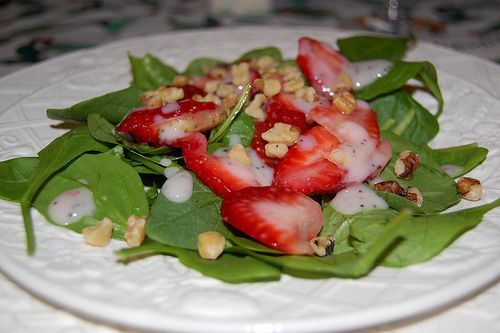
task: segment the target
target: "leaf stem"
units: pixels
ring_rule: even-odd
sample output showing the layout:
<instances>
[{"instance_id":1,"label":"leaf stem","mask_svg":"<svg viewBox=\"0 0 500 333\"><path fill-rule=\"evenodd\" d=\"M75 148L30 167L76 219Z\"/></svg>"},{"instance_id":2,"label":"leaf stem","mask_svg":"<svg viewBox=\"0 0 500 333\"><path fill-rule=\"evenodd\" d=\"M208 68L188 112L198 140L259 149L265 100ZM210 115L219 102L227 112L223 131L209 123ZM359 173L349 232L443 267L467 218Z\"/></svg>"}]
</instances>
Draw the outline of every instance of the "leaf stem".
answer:
<instances>
[{"instance_id":1,"label":"leaf stem","mask_svg":"<svg viewBox=\"0 0 500 333\"><path fill-rule=\"evenodd\" d=\"M211 132L210 139L209 137L208 144L220 141L229 129L232 124L243 109L243 107L249 96L252 85L247 84L244 89L237 104L233 107L228 117L225 122L218 126L215 130L215 132Z\"/></svg>"}]
</instances>

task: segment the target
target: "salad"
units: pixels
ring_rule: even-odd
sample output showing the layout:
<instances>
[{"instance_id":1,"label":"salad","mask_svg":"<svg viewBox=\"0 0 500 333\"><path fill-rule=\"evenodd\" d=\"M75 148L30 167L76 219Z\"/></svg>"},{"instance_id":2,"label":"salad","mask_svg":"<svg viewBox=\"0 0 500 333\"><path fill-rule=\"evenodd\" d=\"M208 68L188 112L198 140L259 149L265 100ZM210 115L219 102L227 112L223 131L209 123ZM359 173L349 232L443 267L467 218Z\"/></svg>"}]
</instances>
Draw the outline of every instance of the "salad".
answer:
<instances>
[{"instance_id":1,"label":"salad","mask_svg":"<svg viewBox=\"0 0 500 333\"><path fill-rule=\"evenodd\" d=\"M152 55L129 56L132 74L131 87L82 102L68 108L47 110L48 117L79 124L52 142L35 157L24 157L0 162L0 198L20 203L22 211L29 255L36 251L30 208L36 208L51 223L83 234L83 239L93 246L106 246L111 238L125 240L129 245L116 253L120 261L128 261L158 254L176 256L181 263L206 275L231 283L278 280L283 273L304 278L359 277L366 275L377 265L403 267L427 260L438 254L459 236L479 223L485 213L499 205L500 200L463 210L442 213L462 200L481 200L480 180L463 176L485 160L488 150L473 144L432 150L428 144L439 131L438 117L443 110L443 100L434 66L428 62L410 62L402 60L407 49L415 42L411 39L370 36L359 36L337 40L337 49L325 42L306 37L299 38L297 59L284 59L278 49L270 47L250 51L231 62L209 58L196 58L181 73ZM427 110L412 95L413 90L425 90L436 99L437 110Z\"/></svg>"}]
</instances>

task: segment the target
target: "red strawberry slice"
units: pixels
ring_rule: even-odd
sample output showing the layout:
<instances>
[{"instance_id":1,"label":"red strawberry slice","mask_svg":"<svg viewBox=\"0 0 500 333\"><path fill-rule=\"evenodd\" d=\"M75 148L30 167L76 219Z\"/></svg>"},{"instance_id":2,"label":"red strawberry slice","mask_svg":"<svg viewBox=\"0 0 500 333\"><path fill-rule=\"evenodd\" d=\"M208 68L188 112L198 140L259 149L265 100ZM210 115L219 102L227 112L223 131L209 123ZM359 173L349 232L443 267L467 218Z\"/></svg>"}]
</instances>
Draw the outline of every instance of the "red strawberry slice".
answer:
<instances>
[{"instance_id":1,"label":"red strawberry slice","mask_svg":"<svg viewBox=\"0 0 500 333\"><path fill-rule=\"evenodd\" d=\"M295 103L295 97L291 94L281 93L270 98L267 104L267 117L265 121L257 122L254 123L254 135L252 139L251 146L263 160L265 160L268 165L273 166L278 163L278 159L270 158L265 155L265 146L268 142L261 138L262 133L273 127L277 123L286 123L298 127L302 132L307 130L310 126L306 119L306 113L300 110Z\"/></svg>"},{"instance_id":2,"label":"red strawberry slice","mask_svg":"<svg viewBox=\"0 0 500 333\"><path fill-rule=\"evenodd\" d=\"M285 189L291 189L308 195L337 192L341 186L341 182L345 172L326 158L330 152L339 146L339 140L332 134L324 128L320 126L315 126L303 134L298 141L279 162L276 167L273 181L273 185Z\"/></svg>"},{"instance_id":3,"label":"red strawberry slice","mask_svg":"<svg viewBox=\"0 0 500 333\"><path fill-rule=\"evenodd\" d=\"M198 131L205 131L213 128L223 121L226 117L226 113L215 104L211 102L200 102L188 99L177 102L170 102L161 107L155 108L144 108L132 111L129 115L124 118L117 128L117 132L128 133L139 143L150 143L155 146L166 145L170 145L176 141L180 137L186 136L186 133Z\"/></svg>"},{"instance_id":4,"label":"red strawberry slice","mask_svg":"<svg viewBox=\"0 0 500 333\"><path fill-rule=\"evenodd\" d=\"M340 111L330 104L331 105L325 105L325 104L314 107L308 115L308 119L321 125L335 135L338 135L337 130L339 125L346 121L352 121L362 126L372 138L379 140L380 132L377 121L377 115L369 106L365 101L357 100L355 111L350 114L345 114Z\"/></svg>"},{"instance_id":5,"label":"red strawberry slice","mask_svg":"<svg viewBox=\"0 0 500 333\"><path fill-rule=\"evenodd\" d=\"M299 47L297 61L303 73L310 83L320 95L328 96L332 93L331 89L337 81L340 74L344 72L348 62L342 55L327 44L307 37L303 37L299 39Z\"/></svg>"},{"instance_id":6,"label":"red strawberry slice","mask_svg":"<svg viewBox=\"0 0 500 333\"><path fill-rule=\"evenodd\" d=\"M211 189L218 196L224 197L234 191L251 186L259 186L264 185L261 180L252 170L252 166L245 166L238 162L234 161L222 156L215 156L207 153L207 141L205 136L200 133L194 133L180 140L175 144L182 148L183 159L187 168L191 170L201 182Z\"/></svg>"},{"instance_id":7,"label":"red strawberry slice","mask_svg":"<svg viewBox=\"0 0 500 333\"><path fill-rule=\"evenodd\" d=\"M312 199L298 192L271 187L248 187L232 193L222 200L221 211L223 219L229 224L254 239L268 246L289 254L310 254L314 253L308 241L318 234L322 226L322 217L320 205Z\"/></svg>"}]
</instances>

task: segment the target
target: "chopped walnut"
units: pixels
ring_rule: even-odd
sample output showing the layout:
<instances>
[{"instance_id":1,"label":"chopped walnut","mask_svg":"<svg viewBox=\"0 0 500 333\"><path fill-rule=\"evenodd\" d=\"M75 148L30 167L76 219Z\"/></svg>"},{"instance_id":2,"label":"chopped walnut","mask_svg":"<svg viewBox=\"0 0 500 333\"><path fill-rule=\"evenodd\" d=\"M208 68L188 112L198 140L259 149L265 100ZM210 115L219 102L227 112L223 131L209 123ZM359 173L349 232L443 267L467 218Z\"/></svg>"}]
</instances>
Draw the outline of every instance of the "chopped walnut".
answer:
<instances>
[{"instance_id":1,"label":"chopped walnut","mask_svg":"<svg viewBox=\"0 0 500 333\"><path fill-rule=\"evenodd\" d=\"M326 236L314 237L309 242L315 253L319 256L326 256L332 254L334 249L334 240L333 236L329 235Z\"/></svg>"},{"instance_id":2,"label":"chopped walnut","mask_svg":"<svg viewBox=\"0 0 500 333\"><path fill-rule=\"evenodd\" d=\"M401 195L403 191L402 187L395 181L381 181L383 182L379 182L374 185L375 190L394 194Z\"/></svg>"},{"instance_id":3,"label":"chopped walnut","mask_svg":"<svg viewBox=\"0 0 500 333\"><path fill-rule=\"evenodd\" d=\"M155 90L145 92L140 96L140 100L141 104L151 107L159 107L169 102L180 100L184 98L184 91L182 88L174 87L167 87L163 86Z\"/></svg>"},{"instance_id":4,"label":"chopped walnut","mask_svg":"<svg viewBox=\"0 0 500 333\"><path fill-rule=\"evenodd\" d=\"M190 77L183 75L179 75L175 76L172 82L172 85L179 87L183 87L189 84L190 78Z\"/></svg>"},{"instance_id":5,"label":"chopped walnut","mask_svg":"<svg viewBox=\"0 0 500 333\"><path fill-rule=\"evenodd\" d=\"M218 66L213 68L208 71L208 75L212 78L222 80L220 79L224 79L228 74L228 71L223 67Z\"/></svg>"},{"instance_id":6,"label":"chopped walnut","mask_svg":"<svg viewBox=\"0 0 500 333\"><path fill-rule=\"evenodd\" d=\"M269 143L265 145L265 153L267 157L272 158L280 158L284 157L287 153L288 151L288 147L286 144L282 143Z\"/></svg>"},{"instance_id":7,"label":"chopped walnut","mask_svg":"<svg viewBox=\"0 0 500 333\"><path fill-rule=\"evenodd\" d=\"M266 116L263 109L262 110L262 106L266 100L266 98L264 94L255 94L254 98L250 104L245 108L244 112L248 115L257 120L264 120Z\"/></svg>"},{"instance_id":8,"label":"chopped walnut","mask_svg":"<svg viewBox=\"0 0 500 333\"><path fill-rule=\"evenodd\" d=\"M281 68L279 72L283 77L284 82L281 89L285 92L295 92L305 86L305 82L302 76L301 72L297 66L292 65L288 65Z\"/></svg>"},{"instance_id":9,"label":"chopped walnut","mask_svg":"<svg viewBox=\"0 0 500 333\"><path fill-rule=\"evenodd\" d=\"M104 247L108 245L111 239L113 228L113 223L109 218L105 217L102 221L97 224L93 226L84 228L82 232L85 242L90 245L100 247Z\"/></svg>"},{"instance_id":10,"label":"chopped walnut","mask_svg":"<svg viewBox=\"0 0 500 333\"><path fill-rule=\"evenodd\" d=\"M337 80L330 89L334 92L338 91L345 90L351 91L353 88L353 84L352 79L350 75L346 73L343 73L338 76Z\"/></svg>"},{"instance_id":11,"label":"chopped walnut","mask_svg":"<svg viewBox=\"0 0 500 333\"><path fill-rule=\"evenodd\" d=\"M457 182L457 189L464 199L471 201L479 201L482 197L482 186L480 181L476 179L467 177L461 177Z\"/></svg>"},{"instance_id":12,"label":"chopped walnut","mask_svg":"<svg viewBox=\"0 0 500 333\"><path fill-rule=\"evenodd\" d=\"M279 80L275 79L264 79L263 82L263 92L265 96L270 97L277 95L281 90L281 84Z\"/></svg>"},{"instance_id":13,"label":"chopped walnut","mask_svg":"<svg viewBox=\"0 0 500 333\"><path fill-rule=\"evenodd\" d=\"M416 153L406 150L399 154L398 158L395 163L394 170L397 177L403 179L409 180L413 178L413 175L420 162L419 157Z\"/></svg>"},{"instance_id":14,"label":"chopped walnut","mask_svg":"<svg viewBox=\"0 0 500 333\"><path fill-rule=\"evenodd\" d=\"M354 96L348 91L341 91L336 93L333 97L332 104L334 106L342 112L342 113L347 114L351 114L356 108L356 100Z\"/></svg>"},{"instance_id":15,"label":"chopped walnut","mask_svg":"<svg viewBox=\"0 0 500 333\"><path fill-rule=\"evenodd\" d=\"M250 165L251 163L251 159L247 152L247 151L244 146L240 144L237 144L232 147L228 153L228 158L232 160L237 161L245 165Z\"/></svg>"},{"instance_id":16,"label":"chopped walnut","mask_svg":"<svg viewBox=\"0 0 500 333\"><path fill-rule=\"evenodd\" d=\"M247 62L242 62L238 64L233 64L231 67L232 82L235 86L239 86L247 84L250 80L249 65Z\"/></svg>"},{"instance_id":17,"label":"chopped walnut","mask_svg":"<svg viewBox=\"0 0 500 333\"><path fill-rule=\"evenodd\" d=\"M126 241L129 246L134 247L141 245L143 243L145 236L145 230L146 218L135 215L131 215L127 220L127 224L125 236Z\"/></svg>"},{"instance_id":18,"label":"chopped walnut","mask_svg":"<svg viewBox=\"0 0 500 333\"><path fill-rule=\"evenodd\" d=\"M234 85L230 84L223 83L219 85L216 91L216 95L222 98L226 97L236 92L236 88Z\"/></svg>"},{"instance_id":19,"label":"chopped walnut","mask_svg":"<svg viewBox=\"0 0 500 333\"><path fill-rule=\"evenodd\" d=\"M319 97L313 87L305 87L295 91L295 95L296 97L304 99L306 102L311 103L315 102L319 100Z\"/></svg>"},{"instance_id":20,"label":"chopped walnut","mask_svg":"<svg viewBox=\"0 0 500 333\"><path fill-rule=\"evenodd\" d=\"M329 161L337 165L337 166L341 166L345 164L347 162L348 156L344 150L339 148L331 151L325 158Z\"/></svg>"},{"instance_id":21,"label":"chopped walnut","mask_svg":"<svg viewBox=\"0 0 500 333\"><path fill-rule=\"evenodd\" d=\"M218 88L222 81L220 80L209 80L205 83L204 88L205 92L212 94L216 92Z\"/></svg>"},{"instance_id":22,"label":"chopped walnut","mask_svg":"<svg viewBox=\"0 0 500 333\"><path fill-rule=\"evenodd\" d=\"M409 186L405 188L404 188L401 194L401 196L413 202L417 207L421 207L423 203L423 197L419 189L415 187Z\"/></svg>"},{"instance_id":23,"label":"chopped walnut","mask_svg":"<svg viewBox=\"0 0 500 333\"><path fill-rule=\"evenodd\" d=\"M225 109L228 110L237 104L238 100L238 95L235 93L233 93L223 98L221 102L221 106Z\"/></svg>"},{"instance_id":24,"label":"chopped walnut","mask_svg":"<svg viewBox=\"0 0 500 333\"><path fill-rule=\"evenodd\" d=\"M259 71L266 72L270 69L271 69L277 66L277 62L275 61L273 57L266 55L267 56L260 57L255 61L256 65L259 70Z\"/></svg>"},{"instance_id":25,"label":"chopped walnut","mask_svg":"<svg viewBox=\"0 0 500 333\"><path fill-rule=\"evenodd\" d=\"M198 235L198 240L197 245L199 254L202 258L207 259L213 260L218 258L222 253L224 249L226 241L224 237L220 233L213 231L208 231Z\"/></svg>"},{"instance_id":26,"label":"chopped walnut","mask_svg":"<svg viewBox=\"0 0 500 333\"><path fill-rule=\"evenodd\" d=\"M217 105L221 105L221 99L217 96L213 94L208 94L204 96L198 95L194 95L192 98L193 100L201 102L212 102L216 104Z\"/></svg>"},{"instance_id":27,"label":"chopped walnut","mask_svg":"<svg viewBox=\"0 0 500 333\"><path fill-rule=\"evenodd\" d=\"M275 123L273 127L261 134L261 137L265 140L270 143L283 143L288 146L292 146L298 139L300 135L300 129L297 127L289 124L283 123L277 122L279 123Z\"/></svg>"}]
</instances>

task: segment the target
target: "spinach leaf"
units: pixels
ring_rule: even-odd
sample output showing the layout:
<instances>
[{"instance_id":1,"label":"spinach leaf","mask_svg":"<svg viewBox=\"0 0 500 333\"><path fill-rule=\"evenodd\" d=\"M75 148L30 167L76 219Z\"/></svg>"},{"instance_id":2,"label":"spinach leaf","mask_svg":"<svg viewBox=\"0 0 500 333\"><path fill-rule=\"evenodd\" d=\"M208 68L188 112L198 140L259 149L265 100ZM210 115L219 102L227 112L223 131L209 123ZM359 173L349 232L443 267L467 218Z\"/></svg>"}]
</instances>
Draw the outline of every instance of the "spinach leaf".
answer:
<instances>
[{"instance_id":1,"label":"spinach leaf","mask_svg":"<svg viewBox=\"0 0 500 333\"><path fill-rule=\"evenodd\" d=\"M488 149L479 146L475 143L465 145L446 148L434 149L427 147L425 147L429 154L444 168L450 166L454 169L450 176L454 178L464 175L479 165L485 160L488 153Z\"/></svg>"},{"instance_id":2,"label":"spinach leaf","mask_svg":"<svg viewBox=\"0 0 500 333\"><path fill-rule=\"evenodd\" d=\"M207 73L210 69L215 67L219 65L225 65L226 62L218 59L203 57L197 58L191 61L186 68L183 73L184 75L193 76L201 76Z\"/></svg>"},{"instance_id":3,"label":"spinach leaf","mask_svg":"<svg viewBox=\"0 0 500 333\"><path fill-rule=\"evenodd\" d=\"M426 109L422 106L407 93L401 90L398 90L392 93L378 97L370 102L370 105L377 114L379 126L385 130L390 130L394 132L414 144L420 145L428 142L436 136L439 130L439 125L437 119Z\"/></svg>"},{"instance_id":4,"label":"spinach leaf","mask_svg":"<svg viewBox=\"0 0 500 333\"><path fill-rule=\"evenodd\" d=\"M278 48L270 46L270 47L259 48L251 50L245 53L239 58L234 62L237 62L254 59L255 58L259 58L265 56L269 56L271 57L279 63L283 60L281 52Z\"/></svg>"},{"instance_id":5,"label":"spinach leaf","mask_svg":"<svg viewBox=\"0 0 500 333\"><path fill-rule=\"evenodd\" d=\"M411 186L418 188L423 197L423 206L419 208L409 201L397 195L390 193L378 192L378 194L384 198L392 208L399 210L406 207L411 209L418 214L432 214L443 210L455 204L460 200L460 195L457 193L455 181L448 175L444 172L439 164L433 160L426 150L419 147L390 132L383 132L381 137L386 140L390 141L393 149L393 155L387 166L384 169L380 177L384 180L393 180L398 182L402 187ZM410 150L418 154L420 159L419 165L415 171L411 180L400 179L395 175L394 168L394 164L398 157L399 153L405 150Z\"/></svg>"},{"instance_id":6,"label":"spinach leaf","mask_svg":"<svg viewBox=\"0 0 500 333\"><path fill-rule=\"evenodd\" d=\"M23 195L26 191L38 167L39 161L37 157L21 157L0 162L0 199L6 200L18 203L20 202Z\"/></svg>"},{"instance_id":7,"label":"spinach leaf","mask_svg":"<svg viewBox=\"0 0 500 333\"><path fill-rule=\"evenodd\" d=\"M93 199L96 209L94 216L85 218L73 223L63 226L77 232L81 232L83 228L96 223L106 217L110 218L114 223L113 238L123 239L128 217L132 215L148 216L148 205L143 185L137 173L128 164L111 154L84 154L48 181L39 193L34 202L34 207L52 223L59 225L51 219L48 211L50 203L63 192L77 188L86 187L93 195Z\"/></svg>"},{"instance_id":8,"label":"spinach leaf","mask_svg":"<svg viewBox=\"0 0 500 333\"><path fill-rule=\"evenodd\" d=\"M230 248L226 250L230 251L240 251L256 258L270 264L280 267L284 273L303 278L323 278L336 276L340 277L357 278L365 275L381 260L386 256L388 252L401 238L398 234L399 228L403 221L409 218L409 212L405 211L396 216L387 224L382 232L374 237L369 249L359 256L352 252L346 252L336 255L332 255L323 257L311 256L287 255L282 256L268 255L250 251L246 249Z\"/></svg>"},{"instance_id":9,"label":"spinach leaf","mask_svg":"<svg viewBox=\"0 0 500 333\"><path fill-rule=\"evenodd\" d=\"M414 217L404 221L399 230L399 234L405 239L396 246L388 256L384 258L382 264L394 267L403 267L408 265L425 261L440 253L445 248L463 233L475 227L487 212L496 207L500 206L500 199L484 205L445 214ZM388 216L381 218L384 213L379 211L371 214L365 214L354 219L351 225L351 231L356 240L352 243L355 248L363 254L370 245L373 239L383 230L391 214L388 210L386 213Z\"/></svg>"},{"instance_id":10,"label":"spinach leaf","mask_svg":"<svg viewBox=\"0 0 500 333\"><path fill-rule=\"evenodd\" d=\"M353 248L349 245L350 225L350 221L349 217L338 212L330 205L328 204L323 207L322 213L323 215L323 226L320 233L320 236L325 236L329 235L333 236L334 240L334 254L339 254L347 252L352 252Z\"/></svg>"},{"instance_id":11,"label":"spinach leaf","mask_svg":"<svg viewBox=\"0 0 500 333\"><path fill-rule=\"evenodd\" d=\"M92 137L97 140L105 143L118 144L115 131L115 126L108 121L102 116L95 113L90 113L87 118L87 126Z\"/></svg>"},{"instance_id":12,"label":"spinach leaf","mask_svg":"<svg viewBox=\"0 0 500 333\"><path fill-rule=\"evenodd\" d=\"M244 105L248 98L251 90L251 85L247 84L244 89L236 105L232 108L230 113L228 117L224 122L220 124L210 132L210 136L208 142L209 144L221 141L225 137L229 130L232 125L238 117L243 110Z\"/></svg>"},{"instance_id":13,"label":"spinach leaf","mask_svg":"<svg viewBox=\"0 0 500 333\"><path fill-rule=\"evenodd\" d=\"M191 197L187 202L181 203L175 203L170 201L163 195L159 195L156 200L151 209L150 217L146 226L146 232L149 238L166 245L176 246L189 249L197 249L197 236L206 231L216 231L225 236L229 236L232 234L224 224L220 212L220 205L222 199L217 196L209 189L193 176L193 193Z\"/></svg>"},{"instance_id":14,"label":"spinach leaf","mask_svg":"<svg viewBox=\"0 0 500 333\"><path fill-rule=\"evenodd\" d=\"M139 97L142 91L139 87L129 87L124 89L113 92L84 101L67 108L61 109L49 109L46 111L49 118L59 120L66 120L71 121L86 122L87 118L90 113L98 113L111 123L116 124L120 122L132 109L139 106Z\"/></svg>"},{"instance_id":15,"label":"spinach leaf","mask_svg":"<svg viewBox=\"0 0 500 333\"><path fill-rule=\"evenodd\" d=\"M164 85L170 84L174 78L178 73L174 68L165 64L161 60L150 54L148 54L142 57L136 57L129 54L129 59L131 66L131 70L133 78L132 84L137 87L147 90L152 90Z\"/></svg>"},{"instance_id":16,"label":"spinach leaf","mask_svg":"<svg viewBox=\"0 0 500 333\"><path fill-rule=\"evenodd\" d=\"M230 142L230 135L239 135L242 145L246 147L250 146L254 133L254 122L252 118L245 113L239 113L228 129L223 139L223 145L228 146Z\"/></svg>"},{"instance_id":17,"label":"spinach leaf","mask_svg":"<svg viewBox=\"0 0 500 333\"><path fill-rule=\"evenodd\" d=\"M389 93L398 89L407 83L410 79L414 78L421 81L429 90L437 100L439 105L436 117L441 114L443 107L443 100L440 89L439 90L437 75L434 66L428 62L414 62L396 61L387 74L379 78L368 85L354 92L357 98L369 101L379 96Z\"/></svg>"},{"instance_id":18,"label":"spinach leaf","mask_svg":"<svg viewBox=\"0 0 500 333\"><path fill-rule=\"evenodd\" d=\"M35 252L35 242L32 222L30 210L32 201L36 194L46 181L55 173L68 164L74 159L84 153L92 151L97 152L103 152L109 149L107 146L93 139L86 127L78 127L57 138L38 153L39 159L39 165L28 187L21 198L21 207L24 224L27 240L27 251L30 256Z\"/></svg>"},{"instance_id":19,"label":"spinach leaf","mask_svg":"<svg viewBox=\"0 0 500 333\"><path fill-rule=\"evenodd\" d=\"M94 113L98 113L112 123L117 124L134 108L139 106L139 97L142 92L142 90L136 87L131 87L116 91L97 97L84 101L64 109L47 109L47 116L51 119L85 122L89 114Z\"/></svg>"},{"instance_id":20,"label":"spinach leaf","mask_svg":"<svg viewBox=\"0 0 500 333\"><path fill-rule=\"evenodd\" d=\"M138 247L122 249L116 253L120 260L125 261L129 261L146 256L161 254L177 256L182 264L198 271L204 275L218 279L228 283L239 283L250 282L271 281L280 280L281 270L249 256L243 256L229 253L225 253L215 260L210 260L202 259L196 251L183 249L154 242Z\"/></svg>"},{"instance_id":21,"label":"spinach leaf","mask_svg":"<svg viewBox=\"0 0 500 333\"><path fill-rule=\"evenodd\" d=\"M366 36L356 36L336 40L341 53L350 61L355 62L374 59L386 59L394 62L401 59L405 54L409 43L414 41L414 38L396 37Z\"/></svg>"}]
</instances>

